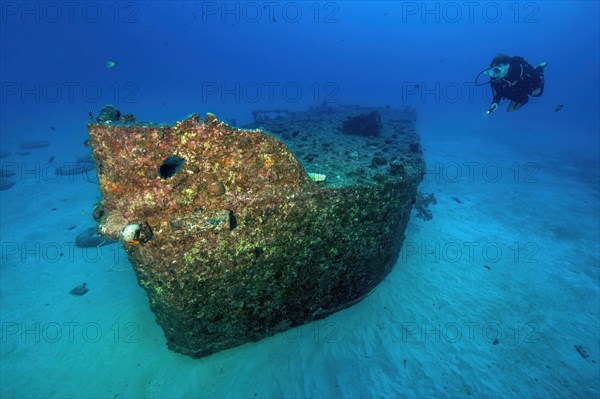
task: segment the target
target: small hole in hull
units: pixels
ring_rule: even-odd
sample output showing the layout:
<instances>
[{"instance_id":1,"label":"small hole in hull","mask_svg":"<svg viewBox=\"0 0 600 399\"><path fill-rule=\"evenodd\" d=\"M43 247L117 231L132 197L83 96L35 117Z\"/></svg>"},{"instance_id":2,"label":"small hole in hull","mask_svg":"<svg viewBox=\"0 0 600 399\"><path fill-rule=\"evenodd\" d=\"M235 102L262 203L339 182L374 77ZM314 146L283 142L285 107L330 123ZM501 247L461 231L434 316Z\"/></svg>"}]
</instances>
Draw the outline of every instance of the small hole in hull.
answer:
<instances>
[{"instance_id":1,"label":"small hole in hull","mask_svg":"<svg viewBox=\"0 0 600 399\"><path fill-rule=\"evenodd\" d=\"M159 177L163 179L167 179L173 176L180 170L183 165L185 161L183 158L178 157L174 156L170 156L165 160L159 168Z\"/></svg>"}]
</instances>

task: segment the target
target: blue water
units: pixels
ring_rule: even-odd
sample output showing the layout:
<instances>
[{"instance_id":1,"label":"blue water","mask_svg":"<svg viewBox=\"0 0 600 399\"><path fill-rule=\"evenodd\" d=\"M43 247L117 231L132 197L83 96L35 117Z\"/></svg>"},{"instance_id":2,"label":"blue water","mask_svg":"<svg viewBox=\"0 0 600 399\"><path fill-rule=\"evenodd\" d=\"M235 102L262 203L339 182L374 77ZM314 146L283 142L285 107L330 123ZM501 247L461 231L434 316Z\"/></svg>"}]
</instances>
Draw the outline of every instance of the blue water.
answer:
<instances>
[{"instance_id":1,"label":"blue water","mask_svg":"<svg viewBox=\"0 0 600 399\"><path fill-rule=\"evenodd\" d=\"M1 290L1 397L119 397L352 397L570 397L588 398L600 396L600 281L599 173L600 159L600 8L598 2L190 2L1 2L0 67L1 82L0 149L11 153L0 161L15 185L0 192ZM278 109L303 110L326 103L416 108L428 171L420 189L439 198L430 222L412 217L398 265L373 294L355 306L322 320L258 342L195 360L170 352L123 250L115 245L84 253L71 245L75 234L93 225L90 209L100 196L96 181L79 176L57 179L51 166L72 161L90 152L83 145L88 117L109 103L141 120L172 123L194 113L214 112L219 118L239 125L252 122L252 110ZM534 66L547 61L545 93L514 112L506 113L507 102L491 115L484 114L492 102L489 85L474 86L474 80L498 52L522 56ZM23 151L20 142L48 140L50 146ZM69 290L85 281L90 291L83 297L69 296Z\"/></svg>"}]
</instances>

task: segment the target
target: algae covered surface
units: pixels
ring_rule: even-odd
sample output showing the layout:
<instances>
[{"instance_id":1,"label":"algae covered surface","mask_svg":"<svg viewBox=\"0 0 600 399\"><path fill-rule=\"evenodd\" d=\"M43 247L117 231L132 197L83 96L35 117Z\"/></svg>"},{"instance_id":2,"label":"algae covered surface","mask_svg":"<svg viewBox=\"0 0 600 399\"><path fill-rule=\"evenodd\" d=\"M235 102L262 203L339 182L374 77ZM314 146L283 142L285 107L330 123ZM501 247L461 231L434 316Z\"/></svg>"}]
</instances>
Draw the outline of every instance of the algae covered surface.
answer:
<instances>
[{"instance_id":1,"label":"algae covered surface","mask_svg":"<svg viewBox=\"0 0 600 399\"><path fill-rule=\"evenodd\" d=\"M169 127L152 124L97 121L87 124L103 198L94 211L101 236L121 240L171 349L196 358L262 338L325 316L349 306L368 294L389 272L396 261L424 167L419 139L414 129L414 115L410 110L366 109L359 107L324 107L303 112L265 113L244 129L231 126L209 113L204 120L194 115ZM348 133L346 128L355 116L373 115L379 125L378 135Z\"/></svg>"}]
</instances>

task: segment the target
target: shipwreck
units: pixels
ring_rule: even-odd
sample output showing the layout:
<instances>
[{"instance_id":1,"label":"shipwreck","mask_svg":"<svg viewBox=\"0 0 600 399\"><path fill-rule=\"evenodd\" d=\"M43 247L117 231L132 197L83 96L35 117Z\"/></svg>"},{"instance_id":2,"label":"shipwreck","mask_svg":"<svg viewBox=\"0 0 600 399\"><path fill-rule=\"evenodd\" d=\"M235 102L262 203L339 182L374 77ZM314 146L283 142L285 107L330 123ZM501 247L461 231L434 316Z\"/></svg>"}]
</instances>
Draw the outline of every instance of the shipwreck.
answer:
<instances>
[{"instance_id":1,"label":"shipwreck","mask_svg":"<svg viewBox=\"0 0 600 399\"><path fill-rule=\"evenodd\" d=\"M415 110L376 109L353 106L340 106L282 113L273 118L261 118L245 128L233 127L209 113L204 119L195 114L171 126L137 122L133 116L111 120L109 116L88 122L88 130L102 197L94 210L99 235L122 243L171 349L196 358L263 338L324 317L360 301L382 281L396 263L424 168L423 154L414 125ZM364 131L370 126L377 131Z\"/></svg>"}]
</instances>

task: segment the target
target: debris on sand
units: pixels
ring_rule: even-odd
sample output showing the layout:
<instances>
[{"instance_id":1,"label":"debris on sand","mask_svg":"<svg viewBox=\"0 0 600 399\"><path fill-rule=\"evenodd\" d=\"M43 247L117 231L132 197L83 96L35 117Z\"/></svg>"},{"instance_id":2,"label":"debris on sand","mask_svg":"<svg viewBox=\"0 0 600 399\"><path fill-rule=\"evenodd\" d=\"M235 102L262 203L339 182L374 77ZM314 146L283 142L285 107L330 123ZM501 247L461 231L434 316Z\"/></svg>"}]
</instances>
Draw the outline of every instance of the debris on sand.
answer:
<instances>
[{"instance_id":1,"label":"debris on sand","mask_svg":"<svg viewBox=\"0 0 600 399\"><path fill-rule=\"evenodd\" d=\"M86 285L86 283L80 284L82 285L77 286L70 291L70 294L76 296L82 296L89 292L89 290Z\"/></svg>"}]
</instances>

